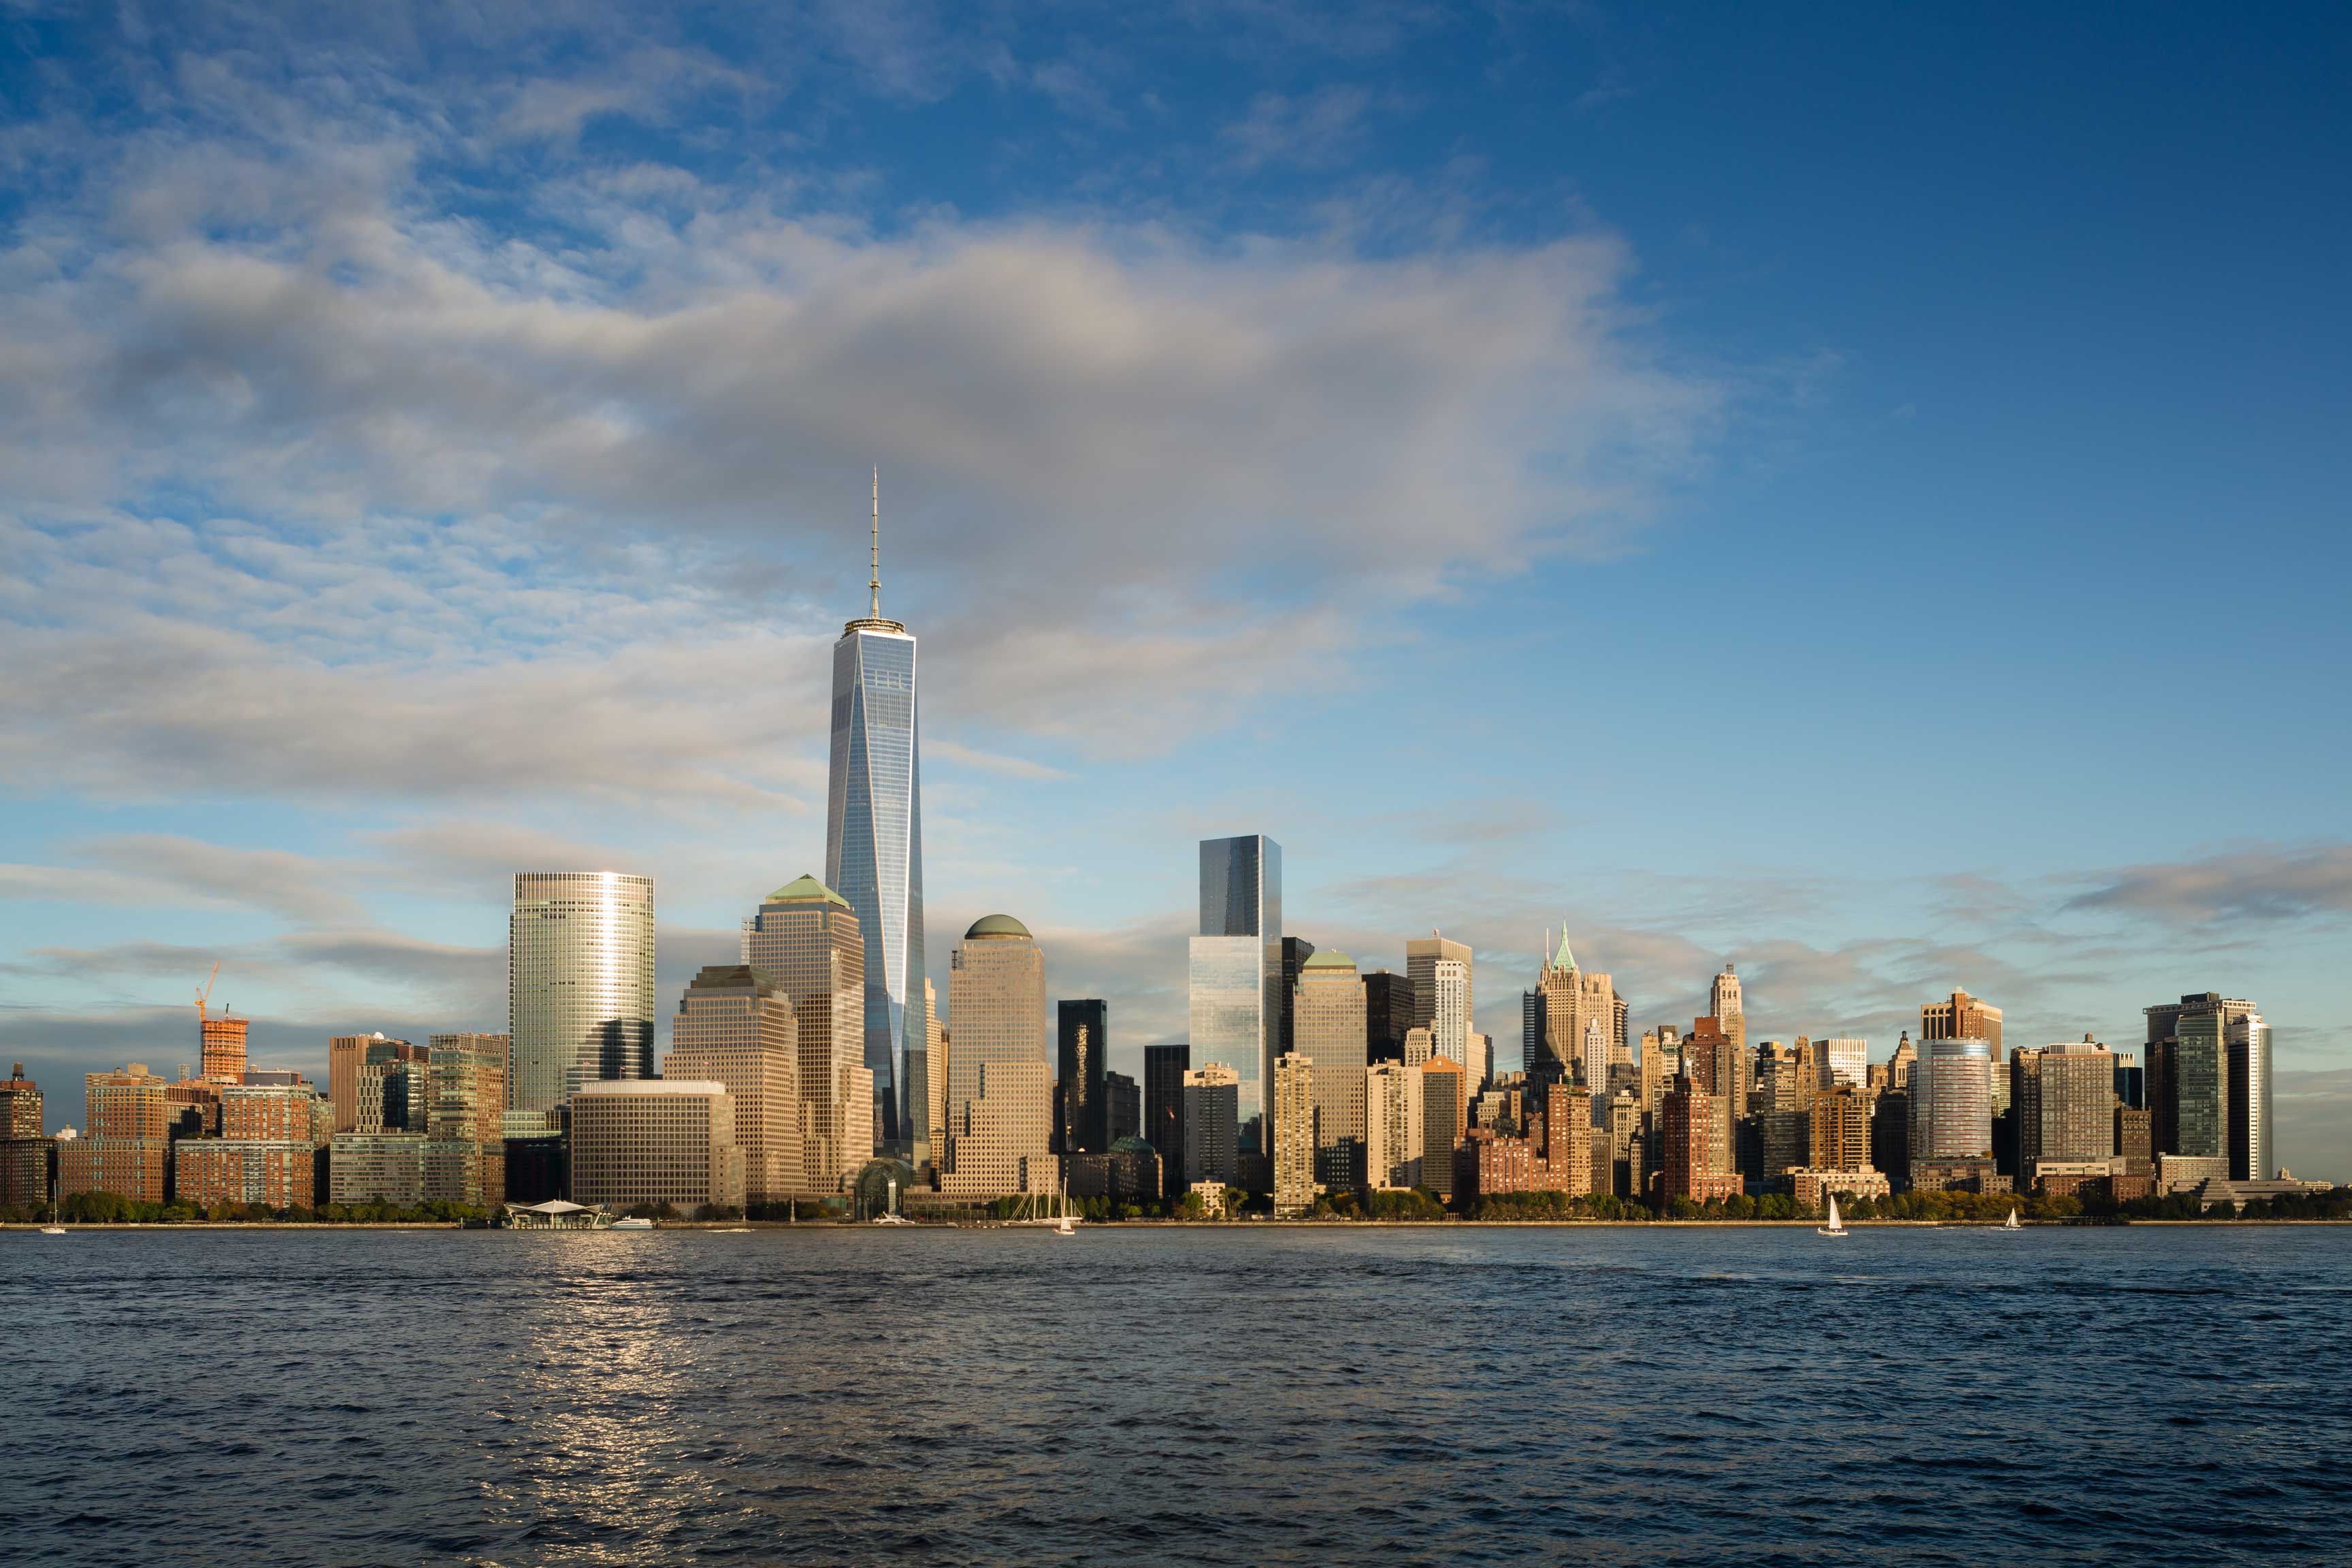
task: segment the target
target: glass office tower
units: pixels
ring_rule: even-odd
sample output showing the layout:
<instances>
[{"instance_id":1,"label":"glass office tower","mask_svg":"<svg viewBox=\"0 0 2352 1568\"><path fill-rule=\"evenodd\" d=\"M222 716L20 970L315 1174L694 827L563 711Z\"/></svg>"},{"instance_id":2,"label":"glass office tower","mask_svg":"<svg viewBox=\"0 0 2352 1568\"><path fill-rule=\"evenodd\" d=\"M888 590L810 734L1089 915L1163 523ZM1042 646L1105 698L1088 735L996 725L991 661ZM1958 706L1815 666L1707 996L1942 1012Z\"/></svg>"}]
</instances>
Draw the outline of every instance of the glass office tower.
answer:
<instances>
[{"instance_id":1,"label":"glass office tower","mask_svg":"<svg viewBox=\"0 0 2352 1568\"><path fill-rule=\"evenodd\" d=\"M509 948L510 1019L507 1107L516 1111L550 1112L570 1099L583 1082L651 1078L655 1026L655 916L653 879L611 872L515 874Z\"/></svg>"},{"instance_id":2,"label":"glass office tower","mask_svg":"<svg viewBox=\"0 0 2352 1568\"><path fill-rule=\"evenodd\" d=\"M846 898L858 919L865 941L865 1064L874 1076L877 1140L884 1149L904 1158L913 1142L912 1115L906 1100L905 1056L926 1047L925 973L915 638L901 623L880 617L878 595L878 475L876 483L874 567L869 616L847 622L834 654L825 882Z\"/></svg>"},{"instance_id":3,"label":"glass office tower","mask_svg":"<svg viewBox=\"0 0 2352 1568\"><path fill-rule=\"evenodd\" d=\"M1191 1059L1196 1068L1213 1063L1230 1067L1238 1077L1236 1118L1239 1143L1244 1152L1271 1153L1263 1138L1274 1060L1278 1049L1282 1008L1281 849L1271 838L1259 835L1201 841L1199 933L1192 939L1190 973Z\"/></svg>"}]
</instances>

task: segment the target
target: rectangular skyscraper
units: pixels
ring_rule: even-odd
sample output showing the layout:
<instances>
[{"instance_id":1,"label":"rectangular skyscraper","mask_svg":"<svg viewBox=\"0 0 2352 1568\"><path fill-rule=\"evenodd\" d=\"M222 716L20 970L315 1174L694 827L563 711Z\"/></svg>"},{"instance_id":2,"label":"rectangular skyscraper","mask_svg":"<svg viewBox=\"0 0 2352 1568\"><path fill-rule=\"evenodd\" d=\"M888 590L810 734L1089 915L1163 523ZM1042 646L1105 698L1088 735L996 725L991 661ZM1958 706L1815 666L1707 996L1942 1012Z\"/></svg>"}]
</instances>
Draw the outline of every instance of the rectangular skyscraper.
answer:
<instances>
[{"instance_id":1,"label":"rectangular skyscraper","mask_svg":"<svg viewBox=\"0 0 2352 1568\"><path fill-rule=\"evenodd\" d=\"M869 616L848 621L834 649L825 881L847 899L865 938L864 1064L873 1074L877 1136L883 1146L908 1153L913 1120L906 1097L905 1056L926 1047L922 984L925 975L917 684L917 641L903 624L880 616L878 595L878 475L876 487L874 571Z\"/></svg>"},{"instance_id":2,"label":"rectangular skyscraper","mask_svg":"<svg viewBox=\"0 0 2352 1568\"><path fill-rule=\"evenodd\" d=\"M1282 1003L1281 851L1277 843L1261 834L1200 842L1200 930L1190 944L1191 1058L1198 1065L1222 1064L1234 1070L1240 1151L1252 1153L1271 1153L1263 1137L1275 1057L1278 1048Z\"/></svg>"},{"instance_id":3,"label":"rectangular skyscraper","mask_svg":"<svg viewBox=\"0 0 2352 1568\"><path fill-rule=\"evenodd\" d=\"M516 873L509 942L510 1062L507 1080L508 1108L519 1111L552 1111L586 1082L652 1078L656 1003L654 879L611 872Z\"/></svg>"},{"instance_id":4,"label":"rectangular skyscraper","mask_svg":"<svg viewBox=\"0 0 2352 1568\"><path fill-rule=\"evenodd\" d=\"M1184 1079L1191 1068L1190 1047L1186 1042L1149 1046L1144 1051L1143 1116L1145 1135L1160 1155L1165 1196L1180 1197L1191 1179L1185 1173Z\"/></svg>"},{"instance_id":5,"label":"rectangular skyscraper","mask_svg":"<svg viewBox=\"0 0 2352 1568\"><path fill-rule=\"evenodd\" d=\"M1108 1050L1107 1003L1100 999L1065 1000L1057 1004L1058 1043L1057 1081L1063 1121L1060 1131L1064 1153L1101 1153L1108 1150L1109 1142L1105 1058Z\"/></svg>"}]
</instances>

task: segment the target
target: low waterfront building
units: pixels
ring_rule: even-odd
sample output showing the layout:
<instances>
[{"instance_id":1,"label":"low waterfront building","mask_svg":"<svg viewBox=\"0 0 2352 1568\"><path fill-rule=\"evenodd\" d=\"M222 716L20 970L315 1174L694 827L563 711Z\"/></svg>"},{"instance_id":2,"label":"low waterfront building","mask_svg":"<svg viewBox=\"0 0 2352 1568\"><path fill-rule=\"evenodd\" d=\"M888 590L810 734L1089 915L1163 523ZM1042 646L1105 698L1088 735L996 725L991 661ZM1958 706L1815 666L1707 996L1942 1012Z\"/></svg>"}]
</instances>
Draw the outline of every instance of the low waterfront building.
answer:
<instances>
[{"instance_id":1,"label":"low waterfront building","mask_svg":"<svg viewBox=\"0 0 2352 1568\"><path fill-rule=\"evenodd\" d=\"M320 1150L306 1137L299 1140L221 1139L182 1139L173 1144L173 1186L175 1199L211 1210L232 1205L257 1205L275 1211L310 1208L316 1201Z\"/></svg>"},{"instance_id":2,"label":"low waterfront building","mask_svg":"<svg viewBox=\"0 0 2352 1568\"><path fill-rule=\"evenodd\" d=\"M569 1101L572 1201L619 1209L666 1205L688 1215L705 1207L740 1210L744 1201L744 1157L735 1137L734 1104L723 1083L684 1079L626 1079L583 1083Z\"/></svg>"},{"instance_id":3,"label":"low waterfront building","mask_svg":"<svg viewBox=\"0 0 2352 1568\"><path fill-rule=\"evenodd\" d=\"M1980 1194L2006 1193L2013 1191L2013 1177L2000 1173L1992 1158L1913 1158L1910 1163L1910 1190L1916 1192L1971 1192ZM1948 1042L1932 1042L1937 1046Z\"/></svg>"},{"instance_id":4,"label":"low waterfront building","mask_svg":"<svg viewBox=\"0 0 2352 1568\"><path fill-rule=\"evenodd\" d=\"M431 1202L456 1205L467 1203L469 1170L478 1151L469 1140L436 1139L425 1132L382 1131L341 1133L333 1136L329 1148L329 1202L347 1205L380 1205L411 1210Z\"/></svg>"},{"instance_id":5,"label":"low waterfront building","mask_svg":"<svg viewBox=\"0 0 2352 1568\"><path fill-rule=\"evenodd\" d=\"M1165 1184L1158 1152L1149 1141L1130 1134L1115 1141L1106 1153L1071 1156L1068 1161L1068 1195L1075 1198L1102 1198L1119 1203L1138 1204L1160 1202Z\"/></svg>"},{"instance_id":6,"label":"low waterfront building","mask_svg":"<svg viewBox=\"0 0 2352 1568\"><path fill-rule=\"evenodd\" d=\"M1795 1201L1801 1207L1819 1209L1832 1193L1847 1197L1883 1197L1891 1194L1891 1185L1884 1173L1869 1169L1853 1170L1840 1168L1824 1169L1795 1168L1787 1172Z\"/></svg>"}]
</instances>

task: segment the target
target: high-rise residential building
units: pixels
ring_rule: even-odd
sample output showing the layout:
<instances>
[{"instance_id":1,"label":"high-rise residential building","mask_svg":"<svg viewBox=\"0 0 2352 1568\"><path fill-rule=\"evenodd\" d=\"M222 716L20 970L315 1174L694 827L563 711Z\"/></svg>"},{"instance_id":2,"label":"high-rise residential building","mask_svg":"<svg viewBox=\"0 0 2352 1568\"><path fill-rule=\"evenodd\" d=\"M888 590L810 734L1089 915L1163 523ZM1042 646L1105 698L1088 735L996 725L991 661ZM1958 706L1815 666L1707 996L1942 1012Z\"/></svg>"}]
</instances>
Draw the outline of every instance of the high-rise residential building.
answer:
<instances>
[{"instance_id":1,"label":"high-rise residential building","mask_svg":"<svg viewBox=\"0 0 2352 1568\"><path fill-rule=\"evenodd\" d=\"M13 1065L11 1077L0 1085L0 1209L17 1210L28 1215L50 1201L50 1164L55 1142L46 1135L43 1101L37 1082L26 1077L23 1063Z\"/></svg>"},{"instance_id":2,"label":"high-rise residential building","mask_svg":"<svg viewBox=\"0 0 2352 1568\"><path fill-rule=\"evenodd\" d=\"M1366 1157L1368 1183L1377 1189L1402 1189L1422 1186L1423 1149L1422 1068L1391 1059L1370 1063L1367 1071L1367 1121Z\"/></svg>"},{"instance_id":3,"label":"high-rise residential building","mask_svg":"<svg viewBox=\"0 0 2352 1568\"><path fill-rule=\"evenodd\" d=\"M1448 1200L1454 1195L1454 1154L1466 1130L1469 1095L1465 1071L1458 1060L1433 1052L1423 1062L1413 1064L1421 1069L1423 1184Z\"/></svg>"},{"instance_id":4,"label":"high-rise residential building","mask_svg":"<svg viewBox=\"0 0 2352 1568\"><path fill-rule=\"evenodd\" d=\"M1307 959L1297 979L1291 1003L1296 1052L1312 1062L1308 1100L1313 1123L1309 1135L1314 1154L1315 1182L1331 1193L1357 1190L1368 1184L1366 1160L1367 1110L1365 990L1351 957L1328 948Z\"/></svg>"},{"instance_id":5,"label":"high-rise residential building","mask_svg":"<svg viewBox=\"0 0 2352 1568\"><path fill-rule=\"evenodd\" d=\"M2271 1032L2259 1013L2250 1013L2231 1022L2228 1036L2231 1176L2233 1181L2273 1181L2278 1179L2272 1108Z\"/></svg>"},{"instance_id":6,"label":"high-rise residential building","mask_svg":"<svg viewBox=\"0 0 2352 1568\"><path fill-rule=\"evenodd\" d=\"M688 1216L704 1208L740 1209L745 1202L744 1152L735 1141L735 1110L725 1085L714 1081L664 1078L648 1081L603 1081L583 1085L571 1100L571 1179L574 1202L619 1209L666 1205Z\"/></svg>"},{"instance_id":7,"label":"high-rise residential building","mask_svg":"<svg viewBox=\"0 0 2352 1568\"><path fill-rule=\"evenodd\" d=\"M457 1032L428 1036L431 1107L425 1130L436 1138L466 1142L475 1149L466 1177L466 1204L494 1208L505 1201L505 1160L502 1130L506 1072L511 1053L511 1040L502 1033Z\"/></svg>"},{"instance_id":8,"label":"high-rise residential building","mask_svg":"<svg viewBox=\"0 0 2352 1568\"><path fill-rule=\"evenodd\" d=\"M1293 1004L1300 971L1316 952L1316 944L1302 938L1285 935L1279 944L1280 981L1276 1056L1286 1054L1295 1047Z\"/></svg>"},{"instance_id":9,"label":"high-rise residential building","mask_svg":"<svg viewBox=\"0 0 2352 1568\"><path fill-rule=\"evenodd\" d=\"M242 1083L247 1064L247 1033L250 1020L223 1015L200 1016L200 1058L202 1077L219 1083Z\"/></svg>"},{"instance_id":10,"label":"high-rise residential building","mask_svg":"<svg viewBox=\"0 0 2352 1568\"><path fill-rule=\"evenodd\" d=\"M1403 1061L1405 1034L1412 1027L1413 991L1410 976L1379 968L1361 976L1366 995L1367 1056L1369 1061Z\"/></svg>"},{"instance_id":11,"label":"high-rise residential building","mask_svg":"<svg viewBox=\"0 0 2352 1568\"><path fill-rule=\"evenodd\" d=\"M1686 1071L1673 1081L1662 1101L1660 1195L1663 1202L1680 1197L1697 1203L1739 1194L1742 1185L1737 1171L1715 1163L1713 1131L1723 1121L1700 1081Z\"/></svg>"},{"instance_id":12,"label":"high-rise residential building","mask_svg":"<svg viewBox=\"0 0 2352 1568\"><path fill-rule=\"evenodd\" d=\"M745 1205L780 1204L808 1193L808 1172L801 1140L803 1103L799 1086L799 1038L792 997L772 976L748 964L704 966L682 995L673 1022L671 1048L663 1064L666 1078L719 1083L728 1091L733 1118L733 1142L742 1156Z\"/></svg>"},{"instance_id":13,"label":"high-rise residential building","mask_svg":"<svg viewBox=\"0 0 2352 1568\"><path fill-rule=\"evenodd\" d=\"M516 873L509 942L510 1062L507 1083L510 1110L544 1112L557 1109L584 1082L650 1078L653 1074L655 1026L655 890L652 878L613 872Z\"/></svg>"},{"instance_id":14,"label":"high-rise residential building","mask_svg":"<svg viewBox=\"0 0 2352 1568\"><path fill-rule=\"evenodd\" d=\"M1809 1113L1809 1145L1807 1165L1812 1170L1857 1172L1871 1169L1871 1103L1866 1092L1853 1084L1841 1083L1812 1100Z\"/></svg>"},{"instance_id":15,"label":"high-rise residential building","mask_svg":"<svg viewBox=\"0 0 2352 1568\"><path fill-rule=\"evenodd\" d=\"M1144 1050L1143 1110L1144 1135L1159 1153L1163 1180L1167 1184L1163 1196L1172 1200L1181 1195L1192 1179L1186 1173L1185 1079L1191 1068L1189 1043L1150 1045Z\"/></svg>"},{"instance_id":16,"label":"high-rise residential building","mask_svg":"<svg viewBox=\"0 0 2352 1568\"><path fill-rule=\"evenodd\" d=\"M1183 1072L1181 1107L1184 1186L1207 1181L1233 1184L1239 1181L1239 1074L1223 1062L1211 1062Z\"/></svg>"},{"instance_id":17,"label":"high-rise residential building","mask_svg":"<svg viewBox=\"0 0 2352 1568\"><path fill-rule=\"evenodd\" d=\"M1242 1152L1269 1152L1263 1140L1272 1064L1279 1044L1282 979L1281 849L1269 837L1256 835L1203 840L1199 845L1199 930L1190 943L1189 984L1192 1056L1196 1064L1220 1063L1234 1069Z\"/></svg>"},{"instance_id":18,"label":"high-rise residential building","mask_svg":"<svg viewBox=\"0 0 2352 1568\"><path fill-rule=\"evenodd\" d=\"M1909 1156L1914 1166L1923 1161L1969 1160L1990 1155L1990 1043L1980 1038L1938 1037L1923 1040L1921 1056L1911 1075L1908 1110L1910 1121Z\"/></svg>"},{"instance_id":19,"label":"high-rise residential building","mask_svg":"<svg viewBox=\"0 0 2352 1568\"><path fill-rule=\"evenodd\" d=\"M13 1065L11 1077L0 1085L0 1139L10 1140L37 1139L45 1135L44 1106L38 1084L26 1077L22 1062Z\"/></svg>"},{"instance_id":20,"label":"high-rise residential building","mask_svg":"<svg viewBox=\"0 0 2352 1568\"><path fill-rule=\"evenodd\" d=\"M355 1131L359 1127L358 1083L360 1071L370 1044L386 1041L386 1037L379 1030L372 1035L354 1035L331 1037L329 1044L329 1096L331 1110L331 1131L338 1132Z\"/></svg>"},{"instance_id":21,"label":"high-rise residential building","mask_svg":"<svg viewBox=\"0 0 2352 1568\"><path fill-rule=\"evenodd\" d=\"M1886 1176L1896 1191L1906 1190L1910 1181L1910 1091L1906 1089L1887 1089L1879 1093L1873 1107L1870 1131L1871 1163Z\"/></svg>"},{"instance_id":22,"label":"high-rise residential building","mask_svg":"<svg viewBox=\"0 0 2352 1568\"><path fill-rule=\"evenodd\" d=\"M742 959L782 989L793 1006L797 1054L796 1080L802 1110L800 1135L803 1168L802 1193L819 1195L839 1192L873 1156L875 1149L871 1070L865 1066L865 965L867 951L858 917L844 896L805 874L770 894L743 934Z\"/></svg>"},{"instance_id":23,"label":"high-rise residential building","mask_svg":"<svg viewBox=\"0 0 2352 1568\"><path fill-rule=\"evenodd\" d=\"M1553 1078L1541 1081L1544 1102L1542 1157L1549 1179L1549 1189L1574 1195L1589 1195L1596 1190L1596 1172L1605 1173L1610 1163L1605 1142L1595 1152L1594 1098L1589 1089Z\"/></svg>"},{"instance_id":24,"label":"high-rise residential building","mask_svg":"<svg viewBox=\"0 0 2352 1568\"><path fill-rule=\"evenodd\" d=\"M1549 956L1539 973L1532 1014L1540 1020L1540 1050L1529 1058L1527 1069L1533 1079L1560 1078L1605 1093L1609 1063L1629 1059L1622 1036L1622 1013L1609 973L1582 971L1578 965L1563 925L1556 952Z\"/></svg>"},{"instance_id":25,"label":"high-rise residential building","mask_svg":"<svg viewBox=\"0 0 2352 1568\"><path fill-rule=\"evenodd\" d=\"M1430 937L1409 939L1406 949L1408 974L1413 988L1412 1026L1430 1029L1433 1051L1468 1068L1469 1062L1468 1037L1475 1010L1475 981L1473 953L1469 944L1451 941L1433 931ZM1465 1091L1475 1093L1479 1084L1468 1083Z\"/></svg>"},{"instance_id":26,"label":"high-rise residential building","mask_svg":"<svg viewBox=\"0 0 2352 1568\"><path fill-rule=\"evenodd\" d=\"M321 1127L317 1095L308 1083L220 1086L221 1125L218 1138L182 1138L173 1143L173 1194L176 1200L211 1209L227 1205L256 1205L273 1210L310 1207L316 1200Z\"/></svg>"},{"instance_id":27,"label":"high-rise residential building","mask_svg":"<svg viewBox=\"0 0 2352 1568\"><path fill-rule=\"evenodd\" d=\"M1640 1198L1645 1192L1645 1141L1643 1134L1643 1111L1633 1093L1622 1091L1610 1097L1605 1105L1597 1109L1596 1138L1605 1130L1608 1141L1609 1181L1604 1184L1598 1180L1598 1148L1596 1144L1596 1190L1622 1198Z\"/></svg>"},{"instance_id":28,"label":"high-rise residential building","mask_svg":"<svg viewBox=\"0 0 2352 1568\"><path fill-rule=\"evenodd\" d=\"M1315 1063L1294 1051L1278 1058L1275 1077L1273 1189L1274 1213L1276 1218L1296 1217L1312 1211L1317 1192Z\"/></svg>"},{"instance_id":29,"label":"high-rise residential building","mask_svg":"<svg viewBox=\"0 0 2352 1568\"><path fill-rule=\"evenodd\" d=\"M2016 1174L2021 1189L2033 1185L2039 1163L2075 1164L2109 1159L2114 1153L2114 1055L2086 1035L2083 1041L2014 1050L2008 1065L2017 1148Z\"/></svg>"},{"instance_id":30,"label":"high-rise residential building","mask_svg":"<svg viewBox=\"0 0 2352 1568\"><path fill-rule=\"evenodd\" d=\"M1117 1144L1122 1140L1141 1137L1143 1125L1141 1086L1134 1077L1109 1071L1104 1079L1108 1130L1110 1143Z\"/></svg>"},{"instance_id":31,"label":"high-rise residential building","mask_svg":"<svg viewBox=\"0 0 2352 1568\"><path fill-rule=\"evenodd\" d=\"M379 1035L370 1041L363 1051L357 1073L357 1131L373 1133L388 1131L427 1132L432 1100L430 1051L404 1040L389 1040Z\"/></svg>"},{"instance_id":32,"label":"high-rise residential building","mask_svg":"<svg viewBox=\"0 0 2352 1568\"><path fill-rule=\"evenodd\" d=\"M1738 1039L1723 1027L1719 1017L1696 1017L1691 1031L1680 1041L1683 1065L1698 1087L1706 1091L1707 1109L1717 1121L1706 1155L1707 1169L1718 1174L1735 1170L1736 1142L1734 1130L1745 1102L1745 1072L1738 1058L1744 1054Z\"/></svg>"},{"instance_id":33,"label":"high-rise residential building","mask_svg":"<svg viewBox=\"0 0 2352 1568\"><path fill-rule=\"evenodd\" d=\"M150 1072L145 1064L133 1063L120 1071L86 1074L85 1125L79 1138L61 1141L58 1150L58 1194L60 1199L82 1192L108 1192L136 1201L161 1203L167 1196L170 1143L165 1079Z\"/></svg>"},{"instance_id":34,"label":"high-rise residential building","mask_svg":"<svg viewBox=\"0 0 2352 1568\"><path fill-rule=\"evenodd\" d=\"M1107 1002L1101 999L1065 1000L1057 1004L1058 1100L1061 1110L1060 1142L1064 1154L1107 1152L1110 1141L1105 1076L1108 1052Z\"/></svg>"},{"instance_id":35,"label":"high-rise residential building","mask_svg":"<svg viewBox=\"0 0 2352 1568\"><path fill-rule=\"evenodd\" d=\"M906 1102L905 1057L927 1046L925 1022L909 1003L919 1005L926 971L919 787L917 640L902 623L883 617L878 602L878 472L876 479L873 566L868 616L847 622L834 651L825 878L855 909L863 939L862 1061L877 1098L875 1122L881 1145L904 1154L911 1148L912 1108Z\"/></svg>"},{"instance_id":36,"label":"high-rise residential building","mask_svg":"<svg viewBox=\"0 0 2352 1568\"><path fill-rule=\"evenodd\" d=\"M1025 925L1009 915L993 914L974 922L950 957L949 1015L952 1034L942 1193L969 1199L1059 1191L1058 1167L1052 1153L1052 1098L1045 1022L1046 1001L1044 957Z\"/></svg>"}]
</instances>

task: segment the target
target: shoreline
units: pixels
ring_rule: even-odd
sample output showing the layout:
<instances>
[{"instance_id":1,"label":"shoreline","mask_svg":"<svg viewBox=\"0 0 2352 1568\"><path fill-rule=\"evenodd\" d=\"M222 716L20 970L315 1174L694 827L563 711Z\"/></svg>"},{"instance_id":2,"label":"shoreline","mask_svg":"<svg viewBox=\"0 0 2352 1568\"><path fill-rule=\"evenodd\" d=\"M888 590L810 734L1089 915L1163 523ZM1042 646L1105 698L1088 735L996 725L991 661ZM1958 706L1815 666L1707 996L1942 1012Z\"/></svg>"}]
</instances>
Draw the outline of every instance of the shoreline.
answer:
<instances>
[{"instance_id":1,"label":"shoreline","mask_svg":"<svg viewBox=\"0 0 2352 1568\"><path fill-rule=\"evenodd\" d=\"M1565 1218L1492 1220L1238 1220L1137 1219L1080 1223L1082 1230L1165 1229L1227 1231L1268 1231L1385 1229L1419 1230L1549 1228L1650 1230L1767 1229L1818 1230L1818 1220L1647 1219L1631 1220ZM208 1231L307 1232L516 1230L518 1234L592 1235L604 1232L473 1226L452 1221L188 1221L170 1222L104 1222L67 1224L68 1233L83 1231L168 1233ZM2115 1229L2156 1226L2194 1228L2215 1226L2333 1226L2352 1225L2352 1219L2295 1218L2131 1219L2126 1221L2072 1220L2021 1220L2023 1229ZM757 1231L869 1231L893 1228L859 1221L815 1220L808 1221L660 1221L657 1231L729 1233ZM2000 1221L1871 1219L1846 1221L1846 1230L1896 1229L2004 1230ZM1046 1228L1031 1222L994 1221L970 1223L912 1221L903 1228L934 1231L1026 1230ZM0 1233L41 1234L37 1223L0 1223Z\"/></svg>"}]
</instances>

